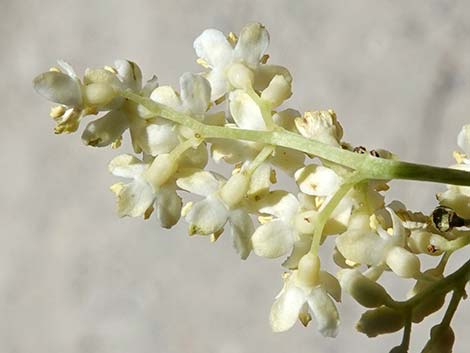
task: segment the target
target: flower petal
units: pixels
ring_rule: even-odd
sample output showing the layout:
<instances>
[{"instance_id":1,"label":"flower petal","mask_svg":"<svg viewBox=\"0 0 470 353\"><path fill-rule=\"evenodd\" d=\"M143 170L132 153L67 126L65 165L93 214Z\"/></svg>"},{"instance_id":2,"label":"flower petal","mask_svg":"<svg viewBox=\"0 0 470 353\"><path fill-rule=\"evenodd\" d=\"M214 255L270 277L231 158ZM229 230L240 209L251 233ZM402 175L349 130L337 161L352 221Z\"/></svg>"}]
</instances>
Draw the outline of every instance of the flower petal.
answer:
<instances>
[{"instance_id":1,"label":"flower petal","mask_svg":"<svg viewBox=\"0 0 470 353\"><path fill-rule=\"evenodd\" d=\"M247 212L241 209L235 209L230 212L229 220L231 225L231 231L232 239L234 247L239 255L244 260L248 257L252 249L251 241L251 237L254 231L254 227L253 222L251 218Z\"/></svg>"},{"instance_id":2,"label":"flower petal","mask_svg":"<svg viewBox=\"0 0 470 353\"><path fill-rule=\"evenodd\" d=\"M261 112L259 107L248 94L241 90L236 90L231 92L229 97L230 103L229 105L231 114L235 122L239 127L243 129L260 130L265 130L266 128Z\"/></svg>"},{"instance_id":3,"label":"flower petal","mask_svg":"<svg viewBox=\"0 0 470 353\"><path fill-rule=\"evenodd\" d=\"M207 171L202 170L198 170L188 176L181 177L177 179L176 183L178 187L191 193L198 195L204 196L208 196L216 191L221 183L221 179L217 178L215 174Z\"/></svg>"},{"instance_id":4,"label":"flower petal","mask_svg":"<svg viewBox=\"0 0 470 353\"><path fill-rule=\"evenodd\" d=\"M301 191L306 194L317 196L329 196L335 193L343 181L333 170L319 165L312 164L296 171L295 176L296 181Z\"/></svg>"},{"instance_id":5,"label":"flower petal","mask_svg":"<svg viewBox=\"0 0 470 353\"><path fill-rule=\"evenodd\" d=\"M82 103L81 89L79 82L68 75L61 72L49 71L39 75L33 80L34 88L37 92L45 98L53 102L72 107L79 107Z\"/></svg>"},{"instance_id":6,"label":"flower petal","mask_svg":"<svg viewBox=\"0 0 470 353\"><path fill-rule=\"evenodd\" d=\"M251 23L244 27L241 32L234 51L235 58L242 61L252 67L258 66L261 58L265 52L269 44L269 34L265 27L259 23Z\"/></svg>"},{"instance_id":7,"label":"flower petal","mask_svg":"<svg viewBox=\"0 0 470 353\"><path fill-rule=\"evenodd\" d=\"M86 126L82 134L82 140L84 144L97 147L101 147L106 146L112 143L122 136L123 133L129 126L126 114L120 110L113 110L106 114L102 117L91 122Z\"/></svg>"},{"instance_id":8,"label":"flower petal","mask_svg":"<svg viewBox=\"0 0 470 353\"><path fill-rule=\"evenodd\" d=\"M137 178L143 174L147 167L142 161L131 155L127 154L123 154L116 157L111 160L108 166L109 171L114 175L119 177L130 178Z\"/></svg>"},{"instance_id":9,"label":"flower petal","mask_svg":"<svg viewBox=\"0 0 470 353\"><path fill-rule=\"evenodd\" d=\"M323 336L330 337L335 337L338 332L338 328L340 323L339 316L337 309L332 299L328 295L325 289L321 287L315 287L307 298L309 306L312 311L316 321L318 330Z\"/></svg>"},{"instance_id":10,"label":"flower petal","mask_svg":"<svg viewBox=\"0 0 470 353\"><path fill-rule=\"evenodd\" d=\"M214 101L223 96L227 92L228 88L228 81L225 72L223 68L218 68L216 67L206 74L206 78L210 84L211 90L211 101Z\"/></svg>"},{"instance_id":11,"label":"flower petal","mask_svg":"<svg viewBox=\"0 0 470 353\"><path fill-rule=\"evenodd\" d=\"M190 223L189 230L190 235L194 234L207 235L215 233L223 228L229 216L229 211L217 195L210 195L202 200L193 204L185 218L188 223Z\"/></svg>"},{"instance_id":12,"label":"flower petal","mask_svg":"<svg viewBox=\"0 0 470 353\"><path fill-rule=\"evenodd\" d=\"M142 84L142 73L138 65L131 61L121 59L114 62L115 67L118 73L118 76L123 83L125 87L137 92L140 91Z\"/></svg>"},{"instance_id":13,"label":"flower petal","mask_svg":"<svg viewBox=\"0 0 470 353\"><path fill-rule=\"evenodd\" d=\"M144 215L147 209L151 206L155 199L155 195L152 186L142 179L137 179L128 184L119 183L112 186L111 190L117 195L117 212L120 217L126 216L137 217Z\"/></svg>"},{"instance_id":14,"label":"flower petal","mask_svg":"<svg viewBox=\"0 0 470 353\"><path fill-rule=\"evenodd\" d=\"M261 207L259 208L259 212L269 214L274 216L283 220L287 223L291 221L292 217L294 216L298 209L299 203L296 197L292 194L285 191L279 190L271 192L267 195L260 201Z\"/></svg>"},{"instance_id":15,"label":"flower petal","mask_svg":"<svg viewBox=\"0 0 470 353\"><path fill-rule=\"evenodd\" d=\"M210 66L215 67L226 66L232 59L233 49L225 36L221 31L214 29L207 29L202 32L202 34L195 39L193 46L196 52L197 56L205 60Z\"/></svg>"},{"instance_id":16,"label":"flower petal","mask_svg":"<svg viewBox=\"0 0 470 353\"><path fill-rule=\"evenodd\" d=\"M178 95L172 87L168 86L160 86L153 90L150 96L150 99L158 103L163 104L175 109L180 109L182 104L180 99Z\"/></svg>"},{"instance_id":17,"label":"flower petal","mask_svg":"<svg viewBox=\"0 0 470 353\"><path fill-rule=\"evenodd\" d=\"M282 220L275 220L265 223L256 229L252 237L252 243L253 249L256 255L269 258L276 258L286 254L292 247L294 243L296 235L291 227L288 227Z\"/></svg>"},{"instance_id":18,"label":"flower petal","mask_svg":"<svg viewBox=\"0 0 470 353\"><path fill-rule=\"evenodd\" d=\"M299 239L295 242L291 253L287 259L282 263L282 266L289 269L297 269L300 259L310 251L312 241L312 237L309 233L309 235L299 235Z\"/></svg>"},{"instance_id":19,"label":"flower petal","mask_svg":"<svg viewBox=\"0 0 470 353\"><path fill-rule=\"evenodd\" d=\"M270 322L273 332L281 332L286 331L294 325L298 318L299 313L303 305L306 301L306 297L302 289L290 285L275 301L271 309L270 316Z\"/></svg>"},{"instance_id":20,"label":"flower petal","mask_svg":"<svg viewBox=\"0 0 470 353\"><path fill-rule=\"evenodd\" d=\"M153 156L160 154L168 153L176 147L179 143L178 134L173 123L166 121L167 120L157 118L152 121L140 121L143 123L140 127L135 129L135 134L134 136L136 141L143 151ZM136 127L135 123L133 127Z\"/></svg>"},{"instance_id":21,"label":"flower petal","mask_svg":"<svg viewBox=\"0 0 470 353\"><path fill-rule=\"evenodd\" d=\"M160 188L156 202L156 208L157 216L160 222L160 225L165 228L170 228L176 224L180 218L181 214L182 205L182 201L176 192L175 184L166 184Z\"/></svg>"},{"instance_id":22,"label":"flower petal","mask_svg":"<svg viewBox=\"0 0 470 353\"><path fill-rule=\"evenodd\" d=\"M211 87L209 81L205 78L200 75L196 75L188 72L182 75L180 79L181 98L183 103L184 108L194 114L204 114L208 107L211 95Z\"/></svg>"},{"instance_id":23,"label":"flower petal","mask_svg":"<svg viewBox=\"0 0 470 353\"><path fill-rule=\"evenodd\" d=\"M283 147L276 147L276 148L270 161L273 164L277 166L290 175L293 175L295 171L302 167L304 164L305 155L303 152L297 151Z\"/></svg>"}]
</instances>

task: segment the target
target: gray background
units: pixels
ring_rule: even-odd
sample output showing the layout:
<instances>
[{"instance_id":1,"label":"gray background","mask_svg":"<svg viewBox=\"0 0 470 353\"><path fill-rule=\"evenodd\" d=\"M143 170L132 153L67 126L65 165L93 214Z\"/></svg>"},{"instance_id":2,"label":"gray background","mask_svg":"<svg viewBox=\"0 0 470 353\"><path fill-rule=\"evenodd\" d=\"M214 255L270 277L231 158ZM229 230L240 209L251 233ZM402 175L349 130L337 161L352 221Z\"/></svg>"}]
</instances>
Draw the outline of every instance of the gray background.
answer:
<instances>
[{"instance_id":1,"label":"gray background","mask_svg":"<svg viewBox=\"0 0 470 353\"><path fill-rule=\"evenodd\" d=\"M139 64L148 78L155 72L163 84L175 84L182 71L197 70L191 42L205 27L237 32L249 21L263 22L271 33L270 60L289 67L294 77L294 96L289 105L302 110L335 108L344 127L347 141L372 148L387 147L406 160L449 165L459 127L470 120L470 3L463 1L212 1L208 0L138 1L1 1L0 17L1 128L0 133L1 166L0 211L0 353L107 352L164 353L207 352L229 353L248 352L359 352L384 352L401 339L399 335L371 340L353 330L361 309L347 297L340 308L343 324L337 340L323 339L313 326L307 329L297 326L286 334L272 334L268 322L269 308L281 285L279 261L269 261L253 256L241 263L226 238L213 245L204 238L187 238L183 223L170 232L161 230L154 220L118 219L114 213L114 198L108 188L114 180L107 172L107 162L119 152L82 146L79 135L53 136L48 104L32 91L31 78L53 65L57 57L69 60L78 71L111 63L116 58L130 58ZM390 197L400 197L411 207L429 211L435 206L434 194L441 186L394 181ZM465 352L470 342L469 304L463 304L455 319L457 341L455 352ZM427 339L428 322L413 335L412 351L416 351ZM397 285L393 293L404 294L404 289Z\"/></svg>"}]
</instances>

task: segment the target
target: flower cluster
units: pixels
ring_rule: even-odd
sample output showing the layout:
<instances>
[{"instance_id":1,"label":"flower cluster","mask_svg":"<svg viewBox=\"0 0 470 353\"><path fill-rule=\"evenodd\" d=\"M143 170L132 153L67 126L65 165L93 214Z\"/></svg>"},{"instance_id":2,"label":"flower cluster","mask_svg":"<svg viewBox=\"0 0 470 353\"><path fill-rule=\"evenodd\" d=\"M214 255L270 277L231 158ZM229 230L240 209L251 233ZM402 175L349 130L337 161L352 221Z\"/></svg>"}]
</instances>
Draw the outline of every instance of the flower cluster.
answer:
<instances>
[{"instance_id":1,"label":"flower cluster","mask_svg":"<svg viewBox=\"0 0 470 353\"><path fill-rule=\"evenodd\" d=\"M348 293L361 305L369 309L358 322L358 329L370 336L396 331L404 327L407 336L408 321L419 322L443 305L446 292L435 290L436 295L425 297L442 280L446 263L451 253L470 242L466 218L470 218L470 182L465 186L449 185L447 191L437 195L440 205L431 216L409 210L399 201L385 202L384 192L389 189L388 180L395 178L413 179L420 167L407 174L411 164L403 166L394 154L384 150L368 150L361 146L355 147L343 140L343 130L333 110L299 112L284 105L292 94L292 76L284 66L268 64L269 33L261 24L253 23L243 28L239 35L208 29L195 39L194 46L202 72L185 73L180 77L178 89L159 84L155 76L143 83L141 69L132 61L118 60L111 66L86 70L81 79L65 61L34 79L34 87L39 94L57 104L51 110L56 133L74 133L86 116L93 116L82 131L82 141L89 146L119 148L124 134L128 130L134 154L120 154L108 164L112 174L123 179L110 187L116 197L118 215L148 219L154 214L163 228L171 228L183 218L188 224L188 235L208 236L215 242L227 229L237 254L244 260L252 253L265 258L284 258L283 287L271 309L270 320L273 331L288 331L298 320L306 327L312 319L323 336L335 336L341 322L335 302L340 302L342 290ZM393 300L378 280L385 271L415 281L408 306ZM456 170L470 171L470 126L465 126L457 138L463 152L455 152ZM335 251L331 255L340 269L335 276L321 267L319 247L330 237L334 237ZM296 190L285 190L275 185L278 172L295 179ZM436 267L423 271L420 260L423 255L440 256L440 261ZM445 322L431 333L431 340L448 339L450 326ZM231 175L225 176L210 168L222 164L230 165ZM448 177L469 178L457 171ZM210 158L217 163L207 166Z\"/></svg>"}]
</instances>

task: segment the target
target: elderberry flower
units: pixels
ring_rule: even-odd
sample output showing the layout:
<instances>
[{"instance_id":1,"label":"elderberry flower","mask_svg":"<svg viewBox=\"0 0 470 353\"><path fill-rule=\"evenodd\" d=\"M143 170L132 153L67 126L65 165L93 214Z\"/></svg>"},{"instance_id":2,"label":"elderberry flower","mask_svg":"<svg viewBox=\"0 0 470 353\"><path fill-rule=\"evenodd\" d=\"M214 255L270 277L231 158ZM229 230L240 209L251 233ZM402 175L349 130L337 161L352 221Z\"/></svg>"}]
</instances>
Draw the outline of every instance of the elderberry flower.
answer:
<instances>
[{"instance_id":1,"label":"elderberry flower","mask_svg":"<svg viewBox=\"0 0 470 353\"><path fill-rule=\"evenodd\" d=\"M319 259L312 254L308 254L303 257L299 263L299 269L291 272L284 275L284 285L281 291L278 295L271 309L270 320L273 331L278 332L286 331L292 327L298 319L306 326L311 319L310 310L322 335L330 337L335 337L337 333L340 321L338 312L334 303L322 282L320 275L320 266Z\"/></svg>"},{"instance_id":2,"label":"elderberry flower","mask_svg":"<svg viewBox=\"0 0 470 353\"><path fill-rule=\"evenodd\" d=\"M225 225L228 221L234 247L242 259L246 259L251 251L251 247L250 238L254 229L253 223L248 213L240 204L244 195L248 191L250 179L243 171L233 175L227 182L222 176L206 171L196 170L189 175L178 178L177 185L182 189L200 196L204 196L204 199L195 203L190 203L185 206L184 213L185 218L189 225L189 235L197 234L204 235L214 234L215 238L222 232Z\"/></svg>"},{"instance_id":3,"label":"elderberry flower","mask_svg":"<svg viewBox=\"0 0 470 353\"><path fill-rule=\"evenodd\" d=\"M245 86L247 81L253 80L256 89L260 90L264 89L274 76L281 75L289 82L292 80L288 70L280 66L268 65L261 65L266 50L269 44L269 35L265 27L258 23L253 23L244 27L241 32L239 38L232 34L227 39L221 31L213 29L206 29L194 42L194 48L199 58L198 62L202 65L210 70L206 76L211 85L211 100L215 101L233 88L228 78L229 72L233 83L240 82L240 77L247 77L242 82L241 86Z\"/></svg>"}]
</instances>

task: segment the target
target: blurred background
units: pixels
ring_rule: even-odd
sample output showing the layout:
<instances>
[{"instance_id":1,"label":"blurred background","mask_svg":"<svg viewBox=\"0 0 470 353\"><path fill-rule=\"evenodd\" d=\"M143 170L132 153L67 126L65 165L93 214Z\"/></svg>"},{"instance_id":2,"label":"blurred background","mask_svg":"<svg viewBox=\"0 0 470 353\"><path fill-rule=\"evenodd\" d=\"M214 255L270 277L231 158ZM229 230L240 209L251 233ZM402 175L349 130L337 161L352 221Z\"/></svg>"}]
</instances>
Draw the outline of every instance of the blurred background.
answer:
<instances>
[{"instance_id":1,"label":"blurred background","mask_svg":"<svg viewBox=\"0 0 470 353\"><path fill-rule=\"evenodd\" d=\"M107 163L119 151L84 147L79 135L53 136L53 123L48 116L50 104L33 92L31 80L61 58L71 62L80 74L85 68L111 64L115 58L131 59L140 65L147 79L155 73L162 84L177 84L180 73L197 70L192 42L201 31L210 27L237 33L249 21L263 22L271 33L270 62L288 66L294 78L294 95L288 105L301 111L334 108L344 128L346 140L356 145L394 150L402 159L445 166L452 163L451 153L456 147L456 136L463 124L470 123L470 3L465 1L285 1L139 0L129 1L65 0L23 1L3 0L0 15L0 42L1 106L0 152L2 168L0 194L0 353L106 353L131 352L135 353L352 352L386 352L401 340L401 333L371 340L355 332L354 325L362 310L346 296L341 306L342 328L336 340L322 338L313 325L306 329L298 325L286 334L272 334L268 319L270 307L281 286L281 261L269 261L253 256L241 263L226 236L213 245L205 238L188 238L184 222L170 231L161 230L155 220L119 219L115 214L115 199L108 187L116 180L107 173ZM444 186L393 181L389 198L398 197L411 208L430 212L436 204L434 193ZM470 306L464 301L455 317L456 353L468 352ZM432 323L440 319L441 312L414 330L410 352L416 352L423 346ZM411 282L392 283L394 295L403 295ZM466 258L461 254L449 267L454 268Z\"/></svg>"}]
</instances>

